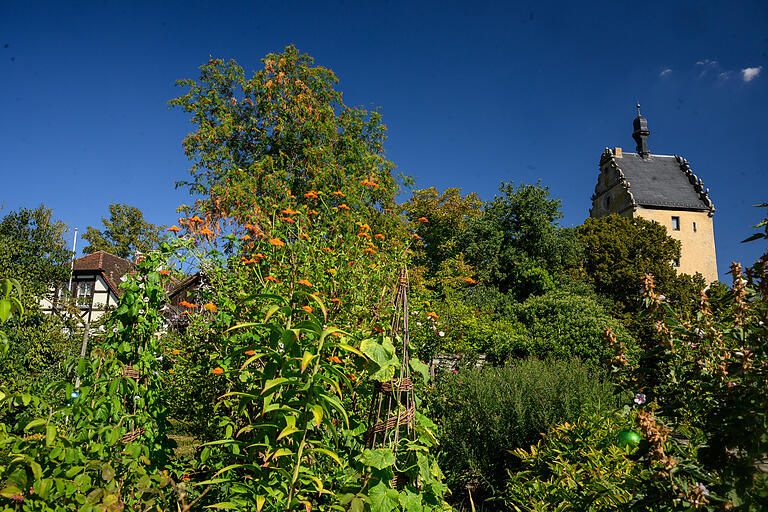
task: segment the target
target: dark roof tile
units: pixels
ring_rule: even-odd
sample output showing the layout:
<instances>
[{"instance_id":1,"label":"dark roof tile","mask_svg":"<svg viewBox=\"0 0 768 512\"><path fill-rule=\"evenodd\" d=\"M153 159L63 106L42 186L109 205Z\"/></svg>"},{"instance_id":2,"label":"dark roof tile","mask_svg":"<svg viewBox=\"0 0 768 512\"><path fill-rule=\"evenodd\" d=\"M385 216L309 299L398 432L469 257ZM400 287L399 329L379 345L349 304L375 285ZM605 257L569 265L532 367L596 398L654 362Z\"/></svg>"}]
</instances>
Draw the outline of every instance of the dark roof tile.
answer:
<instances>
[{"instance_id":1,"label":"dark roof tile","mask_svg":"<svg viewBox=\"0 0 768 512\"><path fill-rule=\"evenodd\" d=\"M636 154L624 152L623 157L614 159L629 184L629 189L638 205L643 206L709 210L710 206L700 196L674 156L658 155L651 155L646 158L642 158Z\"/></svg>"}]
</instances>

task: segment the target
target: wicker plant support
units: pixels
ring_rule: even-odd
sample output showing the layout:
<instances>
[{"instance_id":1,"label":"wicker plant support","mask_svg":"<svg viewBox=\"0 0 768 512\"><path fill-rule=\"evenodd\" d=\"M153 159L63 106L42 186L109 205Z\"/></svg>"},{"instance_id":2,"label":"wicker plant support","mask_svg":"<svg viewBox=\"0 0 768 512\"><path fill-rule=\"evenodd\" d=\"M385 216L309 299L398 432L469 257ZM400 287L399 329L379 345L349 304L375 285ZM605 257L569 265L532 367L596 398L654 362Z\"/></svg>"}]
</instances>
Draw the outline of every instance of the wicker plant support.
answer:
<instances>
[{"instance_id":1,"label":"wicker plant support","mask_svg":"<svg viewBox=\"0 0 768 512\"><path fill-rule=\"evenodd\" d=\"M130 426L132 429L127 432L121 437L121 441L124 443L132 442L141 437L145 431L144 427L135 428L134 420L130 420ZM135 368L131 365L123 367L123 377L133 379L138 382L142 376L140 370ZM136 405L134 400L131 405L126 397L123 403L123 413L130 411L134 416L136 413Z\"/></svg>"},{"instance_id":2,"label":"wicker plant support","mask_svg":"<svg viewBox=\"0 0 768 512\"><path fill-rule=\"evenodd\" d=\"M411 438L415 440L415 430L414 426L415 408L414 388L410 372L408 345L409 345L408 315L409 311L407 293L408 282L407 269L403 269L399 277L397 290L394 301L394 311L390 331L390 336L393 342L398 334L402 337L401 356L401 367L398 375L391 381L375 384L369 415L369 428L364 437L369 448L382 447L392 448L396 454L401 431Z\"/></svg>"},{"instance_id":3,"label":"wicker plant support","mask_svg":"<svg viewBox=\"0 0 768 512\"><path fill-rule=\"evenodd\" d=\"M122 443L128 443L134 441L143 435L145 431L144 427L140 427L140 428L126 432L121 438Z\"/></svg>"}]
</instances>

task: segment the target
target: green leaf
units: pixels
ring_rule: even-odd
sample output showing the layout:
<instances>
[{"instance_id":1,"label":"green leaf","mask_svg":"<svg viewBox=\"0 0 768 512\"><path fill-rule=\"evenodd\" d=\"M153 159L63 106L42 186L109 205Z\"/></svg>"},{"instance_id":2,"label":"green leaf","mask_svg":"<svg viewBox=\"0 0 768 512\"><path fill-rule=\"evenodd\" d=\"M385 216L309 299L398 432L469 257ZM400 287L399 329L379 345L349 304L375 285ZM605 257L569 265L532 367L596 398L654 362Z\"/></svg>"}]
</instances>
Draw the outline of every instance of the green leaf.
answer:
<instances>
[{"instance_id":1,"label":"green leaf","mask_svg":"<svg viewBox=\"0 0 768 512\"><path fill-rule=\"evenodd\" d=\"M52 445L56 438L57 434L57 428L53 425L47 425L46 428L46 446L50 447Z\"/></svg>"},{"instance_id":2,"label":"green leaf","mask_svg":"<svg viewBox=\"0 0 768 512\"><path fill-rule=\"evenodd\" d=\"M0 496L11 499L10 498L15 495L22 496L23 496L23 492L17 487L12 485L5 488L1 491L0 492Z\"/></svg>"},{"instance_id":3,"label":"green leaf","mask_svg":"<svg viewBox=\"0 0 768 512\"><path fill-rule=\"evenodd\" d=\"M402 508L403 512L422 512L423 510L421 500L421 495L412 492L408 489L407 489L399 493L399 501Z\"/></svg>"},{"instance_id":4,"label":"green leaf","mask_svg":"<svg viewBox=\"0 0 768 512\"><path fill-rule=\"evenodd\" d=\"M338 455L332 451L324 448L315 447L310 450L320 453L324 454L332 458L339 466L343 468L344 467L342 462Z\"/></svg>"},{"instance_id":5,"label":"green leaf","mask_svg":"<svg viewBox=\"0 0 768 512\"><path fill-rule=\"evenodd\" d=\"M347 344L343 343L339 343L335 345L341 349L346 351L351 352L359 356L363 357L364 355L362 352L355 348Z\"/></svg>"},{"instance_id":6,"label":"green leaf","mask_svg":"<svg viewBox=\"0 0 768 512\"><path fill-rule=\"evenodd\" d=\"M275 387L279 386L288 382L290 382L290 379L281 377L273 379L267 381L261 393L262 395L271 389Z\"/></svg>"},{"instance_id":7,"label":"green leaf","mask_svg":"<svg viewBox=\"0 0 768 512\"><path fill-rule=\"evenodd\" d=\"M312 404L311 409L317 428L321 425L323 417L324 411L322 407L318 404Z\"/></svg>"},{"instance_id":8,"label":"green leaf","mask_svg":"<svg viewBox=\"0 0 768 512\"><path fill-rule=\"evenodd\" d=\"M351 500L350 505L349 512L364 512L365 502L363 498L356 496Z\"/></svg>"},{"instance_id":9,"label":"green leaf","mask_svg":"<svg viewBox=\"0 0 768 512\"><path fill-rule=\"evenodd\" d=\"M378 484L370 489L369 494L370 506L371 512L391 512L397 510L399 506L399 493L394 489L387 487L381 480Z\"/></svg>"},{"instance_id":10,"label":"green leaf","mask_svg":"<svg viewBox=\"0 0 768 512\"><path fill-rule=\"evenodd\" d=\"M378 449L367 449L363 450L362 454L357 457L357 460L366 465L380 470L394 465L396 460L394 452L390 449L386 448L380 448Z\"/></svg>"},{"instance_id":11,"label":"green leaf","mask_svg":"<svg viewBox=\"0 0 768 512\"><path fill-rule=\"evenodd\" d=\"M11 304L10 300L6 299L0 299L0 322L6 322L9 317L11 308Z\"/></svg>"},{"instance_id":12,"label":"green leaf","mask_svg":"<svg viewBox=\"0 0 768 512\"><path fill-rule=\"evenodd\" d=\"M313 359L318 356L315 354L313 354L307 351L305 351L302 358L301 365L301 372L303 373L312 360Z\"/></svg>"},{"instance_id":13,"label":"green leaf","mask_svg":"<svg viewBox=\"0 0 768 512\"><path fill-rule=\"evenodd\" d=\"M272 315L279 310L281 306L277 305L272 305L268 310L263 321L264 324L266 324Z\"/></svg>"},{"instance_id":14,"label":"green leaf","mask_svg":"<svg viewBox=\"0 0 768 512\"><path fill-rule=\"evenodd\" d=\"M374 339L367 339L362 341L360 348L363 353L376 365L371 372L371 378L380 382L391 380L394 376L396 369L399 365L399 360L395 354L395 350L394 346L389 338L385 337L381 343Z\"/></svg>"},{"instance_id":15,"label":"green leaf","mask_svg":"<svg viewBox=\"0 0 768 512\"><path fill-rule=\"evenodd\" d=\"M28 430L47 424L47 420L43 419L36 419L31 421L24 427L24 431ZM28 399L24 405L28 405L29 404L29 400Z\"/></svg>"},{"instance_id":16,"label":"green leaf","mask_svg":"<svg viewBox=\"0 0 768 512\"><path fill-rule=\"evenodd\" d=\"M429 366L416 358L412 358L409 360L409 364L413 371L418 373L423 377L424 383L428 382L430 377Z\"/></svg>"},{"instance_id":17,"label":"green leaf","mask_svg":"<svg viewBox=\"0 0 768 512\"><path fill-rule=\"evenodd\" d=\"M256 511L259 512L262 510L266 500L266 496L264 495L258 495L256 498Z\"/></svg>"},{"instance_id":18,"label":"green leaf","mask_svg":"<svg viewBox=\"0 0 768 512\"><path fill-rule=\"evenodd\" d=\"M205 506L204 508L213 509L223 509L236 510L240 510L241 508L240 506L234 503L230 502L221 502L214 504Z\"/></svg>"},{"instance_id":19,"label":"green leaf","mask_svg":"<svg viewBox=\"0 0 768 512\"><path fill-rule=\"evenodd\" d=\"M241 371L247 367L249 365L266 354L264 353L256 353L248 358L243 364L240 369Z\"/></svg>"}]
</instances>

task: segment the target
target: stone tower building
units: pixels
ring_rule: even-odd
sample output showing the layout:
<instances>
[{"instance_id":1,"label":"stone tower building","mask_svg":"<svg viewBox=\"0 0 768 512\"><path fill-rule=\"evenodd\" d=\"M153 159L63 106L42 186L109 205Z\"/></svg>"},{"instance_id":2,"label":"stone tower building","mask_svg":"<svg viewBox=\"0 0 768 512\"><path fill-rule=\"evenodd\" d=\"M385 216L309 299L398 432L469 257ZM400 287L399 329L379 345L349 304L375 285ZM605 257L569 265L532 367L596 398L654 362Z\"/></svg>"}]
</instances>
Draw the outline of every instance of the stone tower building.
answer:
<instances>
[{"instance_id":1,"label":"stone tower building","mask_svg":"<svg viewBox=\"0 0 768 512\"><path fill-rule=\"evenodd\" d=\"M649 133L646 119L642 116L638 104L638 116L633 121L634 129L633 137L636 142L636 153L625 152L620 148L611 149L606 148L600 159L600 172L592 199L591 217L600 217L614 213L629 217L640 217L665 225L669 235L680 241L682 246L680 259L673 262L679 272L692 275L699 271L709 284L718 279L717 273L713 226L714 206L701 180L693 172L689 163L683 157L652 154L646 144Z\"/></svg>"}]
</instances>

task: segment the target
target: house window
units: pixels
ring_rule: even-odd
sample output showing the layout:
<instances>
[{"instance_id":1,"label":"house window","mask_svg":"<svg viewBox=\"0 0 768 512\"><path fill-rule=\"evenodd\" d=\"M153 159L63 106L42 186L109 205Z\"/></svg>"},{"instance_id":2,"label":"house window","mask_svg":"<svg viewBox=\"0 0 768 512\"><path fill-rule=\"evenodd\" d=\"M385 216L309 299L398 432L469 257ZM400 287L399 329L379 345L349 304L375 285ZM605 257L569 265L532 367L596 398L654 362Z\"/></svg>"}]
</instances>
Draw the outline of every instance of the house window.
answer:
<instances>
[{"instance_id":1,"label":"house window","mask_svg":"<svg viewBox=\"0 0 768 512\"><path fill-rule=\"evenodd\" d=\"M693 222L693 232L696 232L697 231L697 227L696 222Z\"/></svg>"},{"instance_id":2,"label":"house window","mask_svg":"<svg viewBox=\"0 0 768 512\"><path fill-rule=\"evenodd\" d=\"M68 286L68 283L61 283L58 288L57 294L57 298L60 300L64 300L70 297L71 293Z\"/></svg>"},{"instance_id":3,"label":"house window","mask_svg":"<svg viewBox=\"0 0 768 512\"><path fill-rule=\"evenodd\" d=\"M680 229L680 217L678 216L673 216L671 217L672 223L672 230L679 231Z\"/></svg>"},{"instance_id":4,"label":"house window","mask_svg":"<svg viewBox=\"0 0 768 512\"><path fill-rule=\"evenodd\" d=\"M81 308L89 306L94 284L92 281L81 281L77 283L76 290L76 296L78 304Z\"/></svg>"},{"instance_id":5,"label":"house window","mask_svg":"<svg viewBox=\"0 0 768 512\"><path fill-rule=\"evenodd\" d=\"M676 267L680 267L680 262L679 258L673 260L673 265Z\"/></svg>"}]
</instances>

